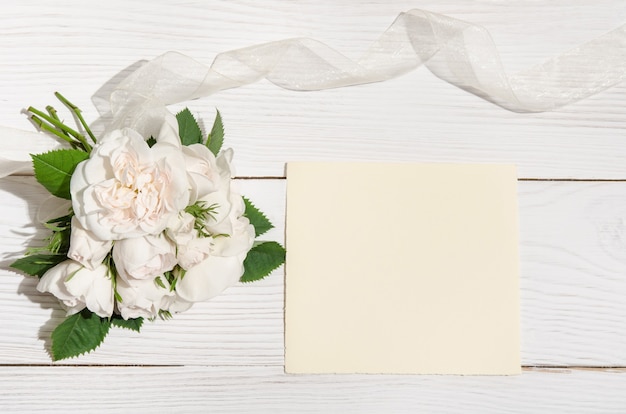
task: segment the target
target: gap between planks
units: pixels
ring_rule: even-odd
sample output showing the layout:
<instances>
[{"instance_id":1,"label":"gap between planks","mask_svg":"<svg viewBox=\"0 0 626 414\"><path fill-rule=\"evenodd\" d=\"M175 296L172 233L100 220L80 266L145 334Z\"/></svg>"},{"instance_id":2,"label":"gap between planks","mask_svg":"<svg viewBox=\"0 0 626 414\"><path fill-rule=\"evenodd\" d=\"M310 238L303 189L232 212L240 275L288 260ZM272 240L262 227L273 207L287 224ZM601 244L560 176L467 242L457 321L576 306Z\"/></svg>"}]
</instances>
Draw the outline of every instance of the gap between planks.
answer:
<instances>
[{"instance_id":1,"label":"gap between planks","mask_svg":"<svg viewBox=\"0 0 626 414\"><path fill-rule=\"evenodd\" d=\"M516 181L544 182L626 182L626 178L607 179L603 178L596 179L592 178L588 179L582 178L531 178L519 177ZM237 180L285 180L286 176L236 176L231 178ZM24 173L22 174L18 173L16 174L12 174L9 176L18 177L30 177L35 175Z\"/></svg>"},{"instance_id":2,"label":"gap between planks","mask_svg":"<svg viewBox=\"0 0 626 414\"><path fill-rule=\"evenodd\" d=\"M39 364L0 364L0 368L11 367L61 367L84 368L176 368L185 367L188 365L178 364L169 365L165 364L158 365L156 364L56 364L52 363L46 364L41 363ZM522 366L522 372L528 372L563 373L574 371L607 372L616 373L626 373L626 367L622 366L548 366L537 365L533 366ZM237 365L238 368L277 367L273 365ZM227 365L207 365L204 367L227 367ZM407 374L410 375L421 375L419 374Z\"/></svg>"},{"instance_id":3,"label":"gap between planks","mask_svg":"<svg viewBox=\"0 0 626 414\"><path fill-rule=\"evenodd\" d=\"M626 182L626 178L612 179L592 179L570 178L525 178L521 177L516 180L519 181L542 182ZM253 176L237 176L232 179L239 180L284 180L287 178L284 176L261 176L257 177Z\"/></svg>"}]
</instances>

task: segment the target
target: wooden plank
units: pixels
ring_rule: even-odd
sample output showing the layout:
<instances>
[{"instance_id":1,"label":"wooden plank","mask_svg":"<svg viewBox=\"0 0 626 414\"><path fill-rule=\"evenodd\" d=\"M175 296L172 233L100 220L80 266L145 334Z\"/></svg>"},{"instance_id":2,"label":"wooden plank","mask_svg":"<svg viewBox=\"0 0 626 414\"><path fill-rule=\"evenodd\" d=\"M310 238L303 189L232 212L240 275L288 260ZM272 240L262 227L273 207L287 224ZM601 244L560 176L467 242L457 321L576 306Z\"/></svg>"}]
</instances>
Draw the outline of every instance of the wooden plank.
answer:
<instances>
[{"instance_id":1,"label":"wooden plank","mask_svg":"<svg viewBox=\"0 0 626 414\"><path fill-rule=\"evenodd\" d=\"M545 114L515 114L503 110L447 84L423 69L389 82L320 92L298 93L281 90L265 81L188 104L210 122L216 105L225 117L229 145L238 149L238 173L245 176L282 176L285 160L352 160L514 162L519 165L520 178L626 178L624 131L626 127L626 85L622 85L564 109ZM142 59L148 59L174 49L209 64L218 52L289 37L308 36L325 41L349 56L357 58L401 12L417 5L401 0L379 3L317 1L293 2L267 1L262 7L248 2L174 4L139 1L130 4L117 0L96 6L66 1L54 2L36 1L13 6L0 15L0 54L3 58L0 82L0 125L29 129L20 109L32 105L43 107L53 101L52 91L60 90L83 108L87 119L94 120L96 113L89 101L90 95L112 77ZM587 1L519 2L503 4L456 0L442 1L426 0L417 6L481 24L491 31L507 70L514 72L569 49L625 22L626 3L619 0Z\"/></svg>"},{"instance_id":2,"label":"wooden plank","mask_svg":"<svg viewBox=\"0 0 626 414\"><path fill-rule=\"evenodd\" d=\"M0 366L0 412L310 412L468 412L625 413L625 370L527 370L520 377L287 376L282 373L283 310L283 273L279 271L258 284L234 287L221 296L169 321L148 324L141 336L117 329L97 353L70 364L189 364L169 367L33 366ZM482 0L362 1L307 0L295 2L177 2L108 0L105 4L34 0L5 8L0 17L0 125L30 129L20 110L30 104L42 107L52 102L52 91L59 90L81 106L90 121L97 115L88 98L105 82L139 60L151 58L168 50L178 50L208 64L218 52L288 37L309 36L326 42L356 59L400 11L416 6L482 24L490 30L507 69L513 73L625 23L626 3L620 0L557 0L550 2L486 2ZM626 179L624 132L626 128L626 84L554 113L526 115L506 112L446 84L422 69L390 82L331 91L300 93L283 91L265 81L187 104L210 123L215 107L219 107L226 121L227 144L237 149L236 162L240 176L283 176L283 162L300 159L334 160L516 162L522 178ZM625 366L626 272L624 213L626 183L520 182L522 278L522 356L525 365ZM14 178L0 181L0 364L49 364L44 338L63 316L53 298L35 293L34 282L6 270L8 264L23 250L29 237L44 234L31 224L44 195L31 178ZM284 217L284 180L254 180L241 182L246 192L279 224L271 237L282 238Z\"/></svg>"},{"instance_id":3,"label":"wooden plank","mask_svg":"<svg viewBox=\"0 0 626 414\"><path fill-rule=\"evenodd\" d=\"M499 377L356 375L286 375L277 367L0 367L0 409L4 412L52 413L97 412L117 413L168 412L214 412L227 413L256 412L279 413L381 413L385 412L402 413L416 412L441 413L459 412L494 413L622 413L626 408L626 371L599 372L578 370L556 370L526 371L521 376Z\"/></svg>"},{"instance_id":4,"label":"wooden plank","mask_svg":"<svg viewBox=\"0 0 626 414\"><path fill-rule=\"evenodd\" d=\"M626 330L623 322L626 318L626 254L623 207L626 203L626 182L532 182L521 181L519 186L521 241L522 355L523 365L580 366L626 366ZM283 365L283 273L281 269L260 283L237 286L211 301L195 305L191 310L170 320L147 323L142 334L114 329L97 353L69 362L82 364ZM35 292L35 280L2 270L0 280L0 363L9 364L49 363L43 339L64 316L53 297ZM31 223L37 207L46 196L31 177L11 177L0 182L0 197L3 201L3 214L0 218L0 249L4 251L3 268L24 249L25 241L38 230ZM267 237L282 240L284 228L285 180L256 180L237 180L243 193L251 197L259 207L266 211L277 227Z\"/></svg>"}]
</instances>

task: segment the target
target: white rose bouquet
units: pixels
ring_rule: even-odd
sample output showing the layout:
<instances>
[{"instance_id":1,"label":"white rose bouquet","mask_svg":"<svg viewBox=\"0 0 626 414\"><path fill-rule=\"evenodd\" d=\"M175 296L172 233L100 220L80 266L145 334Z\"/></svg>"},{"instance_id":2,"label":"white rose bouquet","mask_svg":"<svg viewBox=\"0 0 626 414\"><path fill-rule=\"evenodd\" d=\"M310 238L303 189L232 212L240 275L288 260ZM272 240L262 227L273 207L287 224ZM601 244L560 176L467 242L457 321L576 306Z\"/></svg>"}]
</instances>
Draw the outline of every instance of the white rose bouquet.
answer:
<instances>
[{"instance_id":1,"label":"white rose bouquet","mask_svg":"<svg viewBox=\"0 0 626 414\"><path fill-rule=\"evenodd\" d=\"M169 318L175 313L187 310L196 302L212 298L239 281L248 282L263 278L284 262L285 250L276 242L254 240L272 227L267 218L249 201L236 192L231 183L233 150L221 150L224 135L221 117L218 110L213 127L206 140L191 112L186 109L175 115L165 112L151 128L157 134L146 136L131 128L112 129L97 138L83 119L80 110L57 92L58 99L74 113L78 128L74 129L61 122L54 108L48 106L45 112L29 107L30 118L42 130L67 142L71 147L32 156L36 179L54 196L68 200L65 214L44 223L52 232L46 246L30 249L26 256L14 262L11 267L40 278L37 289L57 296L68 316L52 333L52 358L56 360L77 356L96 349L113 325L139 331L144 318Z\"/></svg>"}]
</instances>

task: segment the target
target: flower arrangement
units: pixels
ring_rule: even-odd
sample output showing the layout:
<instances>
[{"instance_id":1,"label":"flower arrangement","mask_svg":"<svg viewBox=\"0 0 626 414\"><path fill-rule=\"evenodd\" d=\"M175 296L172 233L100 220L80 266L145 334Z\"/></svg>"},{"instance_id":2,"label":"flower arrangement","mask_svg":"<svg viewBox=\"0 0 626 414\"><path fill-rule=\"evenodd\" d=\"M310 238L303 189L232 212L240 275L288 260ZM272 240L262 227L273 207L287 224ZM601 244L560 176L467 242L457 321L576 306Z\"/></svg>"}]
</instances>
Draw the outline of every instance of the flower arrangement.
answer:
<instances>
[{"instance_id":1,"label":"flower arrangement","mask_svg":"<svg viewBox=\"0 0 626 414\"><path fill-rule=\"evenodd\" d=\"M99 346L112 326L139 331L144 319L169 318L175 313L186 311L196 302L210 299L239 281L249 282L261 279L284 262L285 250L278 242L256 240L273 226L262 212L233 188L232 149L222 150L224 131L219 110L206 140L193 114L187 108L175 115L165 111L152 128L157 133L149 136L129 127L110 129L97 138L81 115L81 110L57 92L56 97L73 113L77 128L73 128L62 122L54 108L48 105L45 112L29 107L30 119L43 131L68 143L70 147L31 156L36 179L54 196L67 201L63 213L43 223L51 232L44 246L29 249L24 257L11 264L13 268L40 279L36 289L56 296L69 316L53 330L51 353L54 360L74 357L93 350Z\"/></svg>"}]
</instances>

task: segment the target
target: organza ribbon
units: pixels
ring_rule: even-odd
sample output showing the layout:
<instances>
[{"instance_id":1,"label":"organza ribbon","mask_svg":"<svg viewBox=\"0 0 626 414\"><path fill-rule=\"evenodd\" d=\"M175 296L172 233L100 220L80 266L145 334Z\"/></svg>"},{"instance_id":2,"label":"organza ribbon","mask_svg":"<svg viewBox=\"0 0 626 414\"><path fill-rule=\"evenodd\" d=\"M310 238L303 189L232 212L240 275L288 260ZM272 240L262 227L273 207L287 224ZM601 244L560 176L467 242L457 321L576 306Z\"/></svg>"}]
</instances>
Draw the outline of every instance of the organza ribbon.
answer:
<instances>
[{"instance_id":1,"label":"organza ribbon","mask_svg":"<svg viewBox=\"0 0 626 414\"><path fill-rule=\"evenodd\" d=\"M177 52L168 52L143 65L115 86L102 88L93 98L101 117L96 124L107 130L128 126L151 135L155 119L161 119L167 105L207 96L222 90L246 85L264 78L282 88L301 91L327 89L383 81L399 76L424 64L437 77L504 108L515 112L537 112L553 110L597 93L623 81L626 77L626 24L593 40L512 76L507 76L492 38L485 28L446 16L421 10L413 10L400 14L393 23L358 61L351 60L323 43L307 38L289 39L221 53L209 67ZM5 175L25 170L19 158L0 159L0 174ZM12 132L3 130L5 136Z\"/></svg>"}]
</instances>

